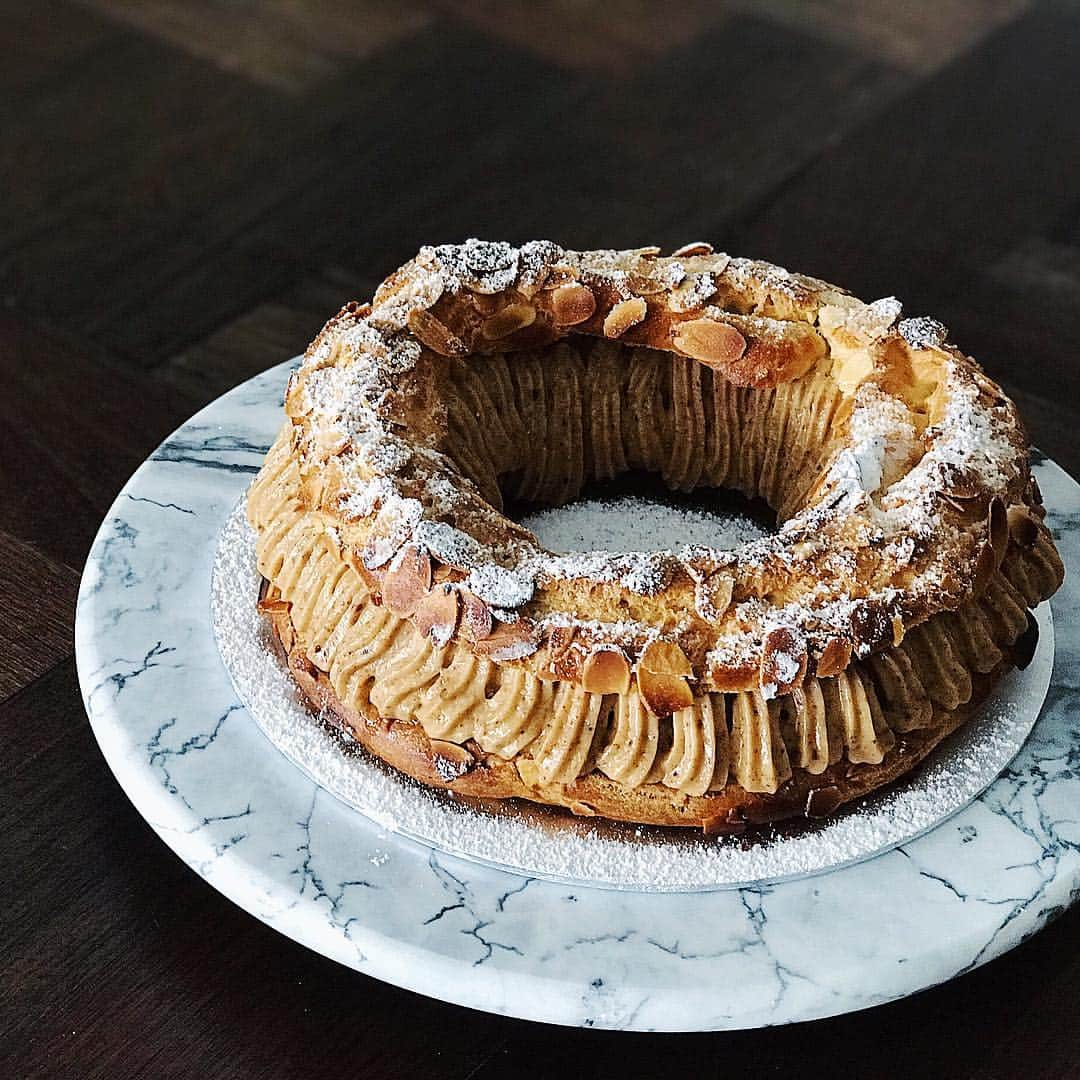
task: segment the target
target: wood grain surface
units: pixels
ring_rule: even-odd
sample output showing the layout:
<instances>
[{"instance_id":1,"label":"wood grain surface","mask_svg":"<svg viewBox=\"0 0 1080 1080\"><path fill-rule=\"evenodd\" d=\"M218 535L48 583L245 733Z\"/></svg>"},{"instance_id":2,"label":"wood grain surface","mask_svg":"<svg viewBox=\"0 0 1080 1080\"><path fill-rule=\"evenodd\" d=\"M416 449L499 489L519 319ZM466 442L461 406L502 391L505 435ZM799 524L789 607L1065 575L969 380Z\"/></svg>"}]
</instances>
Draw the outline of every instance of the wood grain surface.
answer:
<instances>
[{"instance_id":1,"label":"wood grain surface","mask_svg":"<svg viewBox=\"0 0 1080 1080\"><path fill-rule=\"evenodd\" d=\"M474 1080L529 1076L789 1075L995 1077L1080 1076L1080 910L1070 911L1012 953L941 988L868 1012L780 1030L679 1037L568 1031L472 1013L375 982L310 953L233 907L174 858L136 814L100 759L83 712L73 668L71 624L77 578L97 525L128 475L169 431L230 386L299 351L341 302L361 297L421 244L480 236L521 240L545 235L575 247L710 241L837 281L868 298L896 293L911 313L933 313L1019 400L1035 443L1080 475L1080 8L1070 0L942 0L904 4L831 0L656 4L647 0L395 3L390 0L54 0L46 5L0 0L0 601L8 615L0 624L0 1075L15 1077L421 1077Z\"/></svg>"}]
</instances>

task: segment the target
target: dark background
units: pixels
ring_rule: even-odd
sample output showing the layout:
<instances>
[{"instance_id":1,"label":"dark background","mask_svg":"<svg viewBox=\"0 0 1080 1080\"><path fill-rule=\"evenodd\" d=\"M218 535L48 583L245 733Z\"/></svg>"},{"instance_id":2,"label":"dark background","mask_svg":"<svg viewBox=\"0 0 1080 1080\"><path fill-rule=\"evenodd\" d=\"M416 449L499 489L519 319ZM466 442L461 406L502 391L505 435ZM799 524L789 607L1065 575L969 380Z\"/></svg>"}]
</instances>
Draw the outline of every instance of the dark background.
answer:
<instances>
[{"instance_id":1,"label":"dark background","mask_svg":"<svg viewBox=\"0 0 1080 1080\"><path fill-rule=\"evenodd\" d=\"M5 1076L418 1076L466 1080L615 1074L1061 1077L1080 1071L1080 909L1070 912L1011 954L942 988L870 1012L781 1030L656 1038L562 1030L469 1012L377 983L305 951L230 905L171 855L133 811L98 755L76 691L71 624L77 578L96 527L122 483L159 440L200 406L246 377L298 352L345 299L361 298L423 242L549 237L571 247L679 244L698 239L837 281L868 299L896 292L910 314L935 314L1021 403L1035 443L1080 474L1080 3L1015 0L769 0L760 4L597 0L401 5L385 0L92 0L86 3L0 0L0 651L0 1071Z\"/></svg>"}]
</instances>

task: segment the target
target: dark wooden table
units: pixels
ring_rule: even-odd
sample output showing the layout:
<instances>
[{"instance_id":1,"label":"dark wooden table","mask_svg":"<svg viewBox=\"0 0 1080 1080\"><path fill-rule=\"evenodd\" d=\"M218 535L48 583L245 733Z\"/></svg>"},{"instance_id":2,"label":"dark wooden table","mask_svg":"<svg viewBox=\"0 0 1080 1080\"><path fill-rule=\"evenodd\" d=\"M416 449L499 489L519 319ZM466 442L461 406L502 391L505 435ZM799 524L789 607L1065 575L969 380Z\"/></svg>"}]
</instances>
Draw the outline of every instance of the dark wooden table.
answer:
<instances>
[{"instance_id":1,"label":"dark wooden table","mask_svg":"<svg viewBox=\"0 0 1080 1080\"><path fill-rule=\"evenodd\" d=\"M1080 474L1080 9L1070 2L771 0L762 3L470 2L405 6L389 0L96 0L37 4L0 0L0 604L0 853L0 1076L422 1076L479 1080L538 1075L725 1075L1066 1076L1080 1072L1080 910L1072 910L1014 952L946 986L870 1012L781 1030L654 1038L556 1029L469 1012L380 984L313 955L232 906L173 857L132 809L98 754L75 687L71 622L77 578L95 528L121 484L162 437L220 391L299 351L344 299L363 296L422 243L466 238L554 238L570 246L674 245L699 238L841 282L866 298L898 293L911 313L934 313L1022 403L1034 442Z\"/></svg>"}]
</instances>

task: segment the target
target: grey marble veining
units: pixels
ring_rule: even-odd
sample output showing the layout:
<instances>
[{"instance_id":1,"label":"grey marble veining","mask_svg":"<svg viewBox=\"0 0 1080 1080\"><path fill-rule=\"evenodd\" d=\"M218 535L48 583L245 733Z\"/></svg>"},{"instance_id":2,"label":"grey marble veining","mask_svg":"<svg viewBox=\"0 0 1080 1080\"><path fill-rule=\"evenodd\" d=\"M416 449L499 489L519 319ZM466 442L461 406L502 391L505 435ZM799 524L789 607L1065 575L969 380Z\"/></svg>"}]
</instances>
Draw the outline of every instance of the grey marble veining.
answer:
<instances>
[{"instance_id":1,"label":"grey marble veining","mask_svg":"<svg viewBox=\"0 0 1080 1080\"><path fill-rule=\"evenodd\" d=\"M316 786L271 748L237 700L217 653L209 616L209 582L217 532L260 461L280 422L280 402L288 365L280 365L222 397L169 438L136 473L103 522L81 584L76 629L79 674L86 707L106 759L135 806L174 851L207 881L261 920L317 951L381 979L476 1008L572 1025L653 1030L736 1028L795 1021L866 1007L949 979L1017 945L1076 899L1080 883L1080 591L1071 577L1052 603L1058 648L1051 688L1039 722L1017 759L979 799L935 830L885 855L819 877L721 892L656 894L569 888L463 862L384 832ZM1039 461L1037 471L1067 566L1080 566L1080 487L1049 461Z\"/></svg>"},{"instance_id":2,"label":"grey marble veining","mask_svg":"<svg viewBox=\"0 0 1080 1080\"><path fill-rule=\"evenodd\" d=\"M241 703L272 744L314 782L373 821L438 850L515 873L571 884L652 891L688 891L732 887L765 880L773 883L848 866L911 841L957 812L984 791L1016 756L1039 718L1053 670L1054 631L1048 603L1035 612L1040 632L1036 652L1025 670L1009 672L995 687L977 715L926 762L908 782L863 802L857 810L780 837L761 837L751 843L719 840L689 829L660 839L632 828L609 830L588 819L569 819L557 830L539 828L532 814L489 813L408 782L367 755L348 752L342 740L316 724L284 665L271 649L267 624L252 602L260 582L255 553L256 535L246 521L246 498L241 498L221 529L211 581L210 611L219 651Z\"/></svg>"}]
</instances>

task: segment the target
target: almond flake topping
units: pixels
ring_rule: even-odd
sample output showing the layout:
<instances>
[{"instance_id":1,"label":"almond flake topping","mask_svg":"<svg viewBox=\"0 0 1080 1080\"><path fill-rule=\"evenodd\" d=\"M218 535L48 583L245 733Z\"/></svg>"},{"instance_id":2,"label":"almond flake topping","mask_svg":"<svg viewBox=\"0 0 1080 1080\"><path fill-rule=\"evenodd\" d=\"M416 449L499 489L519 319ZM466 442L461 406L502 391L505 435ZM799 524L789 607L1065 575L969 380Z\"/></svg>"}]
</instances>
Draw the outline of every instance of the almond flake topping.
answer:
<instances>
[{"instance_id":1,"label":"almond flake topping","mask_svg":"<svg viewBox=\"0 0 1080 1080\"><path fill-rule=\"evenodd\" d=\"M617 338L644 319L648 311L646 301L638 297L620 302L613 307L604 320L603 329L604 335L609 338Z\"/></svg>"},{"instance_id":2,"label":"almond flake topping","mask_svg":"<svg viewBox=\"0 0 1080 1080\"><path fill-rule=\"evenodd\" d=\"M722 370L739 359L746 350L746 340L738 330L728 324L708 319L699 319L682 323L677 326L673 338L673 343L680 352L707 365Z\"/></svg>"},{"instance_id":3,"label":"almond flake topping","mask_svg":"<svg viewBox=\"0 0 1080 1080\"><path fill-rule=\"evenodd\" d=\"M552 296L552 309L555 320L559 325L566 326L576 325L590 318L596 310L596 300L592 292L585 285L563 285L556 289Z\"/></svg>"},{"instance_id":4,"label":"almond flake topping","mask_svg":"<svg viewBox=\"0 0 1080 1080\"><path fill-rule=\"evenodd\" d=\"M890 575L853 597L847 586L868 558L904 569L904 601L961 603L972 576L948 561L960 541L981 587L999 565L1008 544L1036 545L1043 527L1032 509L1022 428L1000 389L946 342L944 328L928 319L902 319L894 298L866 304L825 283L753 260L728 258L697 242L664 259L655 250L574 252L542 240L520 246L472 240L425 249L378 288L372 306L347 305L316 339L286 393L294 450L315 509L333 520L341 534L334 542L394 610L409 611L436 641L458 632L483 642L492 658L523 658L539 645L533 610L547 631L561 618L584 632L571 651L579 667L600 644L619 645L635 665L643 696L654 712L691 699L689 664L662 664L646 647L654 628L619 612L606 622L581 619L551 604L551 596L575 581L630 609L655 610L667 591L683 605L668 636L684 641L703 671L749 671L781 693L806 663L802 650L774 635L779 626L803 640L821 675L843 670L853 654L903 636L901 594ZM727 553L708 537L692 551L601 550L595 536L566 554L549 551L487 504L426 431L409 430L416 417L445 404L409 395L429 391L442 356L467 357L467 349L507 338L539 321L556 338L586 324L590 335L627 336L637 344L666 347L710 367L735 386L771 387L815 369L838 372L839 402L826 407L835 448L801 508L791 512L775 535L749 540ZM896 355L920 374L879 381ZM620 663L603 654L597 671ZM595 319L599 297L607 314ZM521 345L544 338L529 332Z\"/></svg>"}]
</instances>

